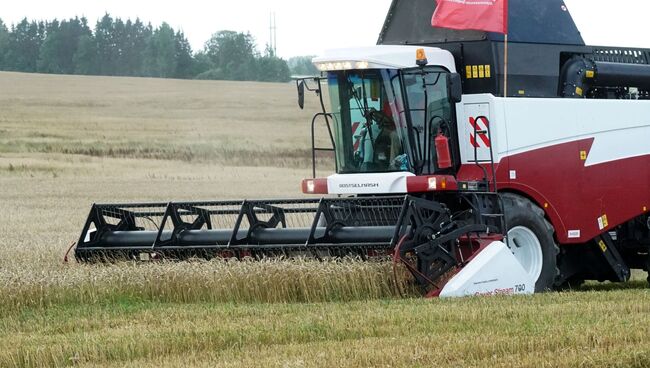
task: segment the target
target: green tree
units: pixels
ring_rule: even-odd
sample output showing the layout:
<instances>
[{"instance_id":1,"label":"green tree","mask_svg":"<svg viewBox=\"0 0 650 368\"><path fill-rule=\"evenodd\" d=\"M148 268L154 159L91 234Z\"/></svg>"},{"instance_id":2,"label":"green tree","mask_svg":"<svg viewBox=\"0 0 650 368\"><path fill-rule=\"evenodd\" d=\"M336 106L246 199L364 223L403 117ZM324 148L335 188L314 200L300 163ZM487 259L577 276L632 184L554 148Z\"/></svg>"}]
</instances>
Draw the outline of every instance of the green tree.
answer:
<instances>
[{"instance_id":1,"label":"green tree","mask_svg":"<svg viewBox=\"0 0 650 368\"><path fill-rule=\"evenodd\" d=\"M224 79L235 80L255 80L257 76L256 61L256 54L254 38L248 33L239 33L232 31L219 31L212 36L205 46L205 52L210 58L214 65L214 69L219 70Z\"/></svg>"},{"instance_id":2,"label":"green tree","mask_svg":"<svg viewBox=\"0 0 650 368\"><path fill-rule=\"evenodd\" d=\"M193 76L192 71L194 60L193 58L191 46L189 42L186 38L183 32L179 31L174 35L175 46L176 56L175 54L176 61L176 65L175 78L189 78Z\"/></svg>"},{"instance_id":3,"label":"green tree","mask_svg":"<svg viewBox=\"0 0 650 368\"><path fill-rule=\"evenodd\" d=\"M79 46L79 41L81 37L85 37L92 36L92 32L88 26L85 18L80 19L76 17L72 19L59 21L55 19L51 22L45 23L45 38L39 50L38 71L49 73L59 73L70 74L74 73L76 68L74 58Z\"/></svg>"},{"instance_id":4,"label":"green tree","mask_svg":"<svg viewBox=\"0 0 650 368\"><path fill-rule=\"evenodd\" d=\"M285 82L291 80L291 74L286 62L282 59L268 55L262 57L257 60L258 66L258 75L257 80L267 82Z\"/></svg>"},{"instance_id":5,"label":"green tree","mask_svg":"<svg viewBox=\"0 0 650 368\"><path fill-rule=\"evenodd\" d=\"M90 75L97 73L97 50L95 40L91 33L91 35L82 35L78 41L78 46L73 58L73 62L75 67L74 72L75 74Z\"/></svg>"},{"instance_id":6,"label":"green tree","mask_svg":"<svg viewBox=\"0 0 650 368\"><path fill-rule=\"evenodd\" d=\"M0 18L0 69L6 68L5 60L5 56L9 47L10 37L9 31L4 22Z\"/></svg>"},{"instance_id":7,"label":"green tree","mask_svg":"<svg viewBox=\"0 0 650 368\"><path fill-rule=\"evenodd\" d=\"M309 76L316 75L320 74L318 70L311 61L315 56L296 56L298 57L293 57L288 60L287 63L290 69L292 75Z\"/></svg>"},{"instance_id":8,"label":"green tree","mask_svg":"<svg viewBox=\"0 0 650 368\"><path fill-rule=\"evenodd\" d=\"M33 72L37 71L37 62L40 48L45 32L45 25L42 23L30 22L25 18L12 28L9 38L9 45L7 53L5 55L5 64L9 70L28 72Z\"/></svg>"},{"instance_id":9,"label":"green tree","mask_svg":"<svg viewBox=\"0 0 650 368\"><path fill-rule=\"evenodd\" d=\"M178 62L176 56L176 47L175 32L167 23L163 23L160 27L155 30L149 41L147 48L145 65L146 65L145 75L153 77L161 77L165 78L174 77Z\"/></svg>"},{"instance_id":10,"label":"green tree","mask_svg":"<svg viewBox=\"0 0 650 368\"><path fill-rule=\"evenodd\" d=\"M142 76L144 71L144 67L145 51L153 31L151 25L145 26L139 18L136 19L133 23L130 19L126 21L124 32L119 42L122 54L120 60L123 75Z\"/></svg>"},{"instance_id":11,"label":"green tree","mask_svg":"<svg viewBox=\"0 0 650 368\"><path fill-rule=\"evenodd\" d=\"M117 45L115 44L114 29L114 22L111 16L107 12L97 23L95 27L95 37L97 53L97 64L96 69L99 74L104 75L115 75L117 67Z\"/></svg>"},{"instance_id":12,"label":"green tree","mask_svg":"<svg viewBox=\"0 0 650 368\"><path fill-rule=\"evenodd\" d=\"M268 47L263 56L256 50L254 38L248 33L240 33L232 31L221 31L214 34L206 44L203 51L193 53L189 42L182 31L175 31L167 22L154 29L151 24L145 25L140 19L124 21L107 13L95 23L94 29L89 28L86 18L56 19L39 23L25 19L8 29L0 19L0 68L28 72L38 71L48 73L115 75L210 79L277 81L287 81L290 77L290 70L286 61L277 57Z\"/></svg>"},{"instance_id":13,"label":"green tree","mask_svg":"<svg viewBox=\"0 0 650 368\"><path fill-rule=\"evenodd\" d=\"M215 78L199 78L200 75L209 71L210 70L215 70L215 66L210 57L203 51L197 51L193 56L193 61L190 73L190 75L198 79L217 79Z\"/></svg>"},{"instance_id":14,"label":"green tree","mask_svg":"<svg viewBox=\"0 0 650 368\"><path fill-rule=\"evenodd\" d=\"M54 19L53 21L47 22L45 27L46 31L45 38L39 50L39 56L37 62L37 69L39 72L52 73L62 73L62 67L60 64L59 51L62 46L62 36L60 32L60 25L58 20Z\"/></svg>"},{"instance_id":15,"label":"green tree","mask_svg":"<svg viewBox=\"0 0 650 368\"><path fill-rule=\"evenodd\" d=\"M127 64L126 59L127 33L125 22L120 18L115 18L111 32L112 47L112 54L114 59L114 63L112 75L131 75L129 72L129 67Z\"/></svg>"},{"instance_id":16,"label":"green tree","mask_svg":"<svg viewBox=\"0 0 650 368\"><path fill-rule=\"evenodd\" d=\"M257 76L256 80L267 82L285 82L290 80L291 74L286 61L275 56L274 52L267 46L266 51L264 56L257 59Z\"/></svg>"}]
</instances>

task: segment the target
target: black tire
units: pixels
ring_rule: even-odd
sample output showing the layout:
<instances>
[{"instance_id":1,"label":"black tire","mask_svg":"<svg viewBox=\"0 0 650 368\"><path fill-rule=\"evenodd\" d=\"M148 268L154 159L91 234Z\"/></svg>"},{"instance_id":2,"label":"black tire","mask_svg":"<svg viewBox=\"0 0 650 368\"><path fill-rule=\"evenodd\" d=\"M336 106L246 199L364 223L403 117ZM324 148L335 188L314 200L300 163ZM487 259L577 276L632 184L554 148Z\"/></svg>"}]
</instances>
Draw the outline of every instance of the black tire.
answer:
<instances>
[{"instance_id":1,"label":"black tire","mask_svg":"<svg viewBox=\"0 0 650 368\"><path fill-rule=\"evenodd\" d=\"M535 284L535 292L540 292L552 290L557 277L559 273L557 266L557 257L559 253L559 248L556 243L554 237L554 230L551 224L545 219L543 210L528 199L518 195L505 192L502 196L507 227L509 231L516 227L524 227L531 231L538 239L541 247L542 255L542 267L540 275Z\"/></svg>"}]
</instances>

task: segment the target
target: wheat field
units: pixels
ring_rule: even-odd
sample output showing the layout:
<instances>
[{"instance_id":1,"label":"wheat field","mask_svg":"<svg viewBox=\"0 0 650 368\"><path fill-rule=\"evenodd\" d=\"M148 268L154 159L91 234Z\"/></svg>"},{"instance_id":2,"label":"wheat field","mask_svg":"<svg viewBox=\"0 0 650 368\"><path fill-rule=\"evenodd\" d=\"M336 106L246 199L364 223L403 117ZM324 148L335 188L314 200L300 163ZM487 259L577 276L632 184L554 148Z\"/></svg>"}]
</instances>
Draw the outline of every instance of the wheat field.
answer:
<instances>
[{"instance_id":1,"label":"wheat field","mask_svg":"<svg viewBox=\"0 0 650 368\"><path fill-rule=\"evenodd\" d=\"M121 367L125 366L270 367L410 367L414 366L525 367L650 367L650 294L643 280L620 285L590 284L577 291L508 298L473 298L458 300L421 300L410 290L408 298L399 298L392 282L390 264L344 260L340 262L286 261L256 263L213 261L209 262L99 265L62 264L63 253L77 237L92 203L294 197L299 196L299 182L311 173L309 120L318 107L314 96L308 96L304 112L297 108L295 85L253 83L38 75L0 72L0 302L0 367ZM324 157L319 162L324 175L331 163Z\"/></svg>"}]
</instances>

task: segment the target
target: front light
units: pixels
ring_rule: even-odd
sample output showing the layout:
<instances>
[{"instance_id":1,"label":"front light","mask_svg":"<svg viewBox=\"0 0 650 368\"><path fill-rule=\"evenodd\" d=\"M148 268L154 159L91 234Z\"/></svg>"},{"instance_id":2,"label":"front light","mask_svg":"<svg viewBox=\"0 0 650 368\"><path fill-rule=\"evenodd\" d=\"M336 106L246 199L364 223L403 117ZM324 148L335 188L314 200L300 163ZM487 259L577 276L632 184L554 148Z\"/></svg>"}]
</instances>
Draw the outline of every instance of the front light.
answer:
<instances>
[{"instance_id":1,"label":"front light","mask_svg":"<svg viewBox=\"0 0 650 368\"><path fill-rule=\"evenodd\" d=\"M356 63L356 68L359 69L368 69L369 65L370 64L366 61L361 61Z\"/></svg>"},{"instance_id":2,"label":"front light","mask_svg":"<svg viewBox=\"0 0 650 368\"><path fill-rule=\"evenodd\" d=\"M437 178L435 177L432 177L428 178L428 189L431 191L435 191L437 188Z\"/></svg>"},{"instance_id":3,"label":"front light","mask_svg":"<svg viewBox=\"0 0 650 368\"><path fill-rule=\"evenodd\" d=\"M324 72L328 71L345 70L351 70L355 68L358 69L368 69L370 64L366 61L338 61L336 62L329 62L315 63L315 65L319 71Z\"/></svg>"},{"instance_id":4,"label":"front light","mask_svg":"<svg viewBox=\"0 0 650 368\"><path fill-rule=\"evenodd\" d=\"M310 193L314 193L315 189L315 184L313 180L308 180L306 184L307 188L307 191Z\"/></svg>"}]
</instances>

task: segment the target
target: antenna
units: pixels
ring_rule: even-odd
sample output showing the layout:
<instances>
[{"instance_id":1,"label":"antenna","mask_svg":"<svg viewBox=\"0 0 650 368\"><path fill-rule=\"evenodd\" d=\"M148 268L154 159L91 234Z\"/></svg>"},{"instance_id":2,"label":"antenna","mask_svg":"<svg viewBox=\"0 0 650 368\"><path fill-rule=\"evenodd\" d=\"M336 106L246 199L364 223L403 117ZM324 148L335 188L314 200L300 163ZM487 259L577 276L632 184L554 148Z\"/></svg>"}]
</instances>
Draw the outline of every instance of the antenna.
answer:
<instances>
[{"instance_id":1,"label":"antenna","mask_svg":"<svg viewBox=\"0 0 650 368\"><path fill-rule=\"evenodd\" d=\"M277 30L276 15L274 11L270 11L270 37L269 48L273 55L274 57L277 53Z\"/></svg>"}]
</instances>

